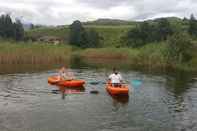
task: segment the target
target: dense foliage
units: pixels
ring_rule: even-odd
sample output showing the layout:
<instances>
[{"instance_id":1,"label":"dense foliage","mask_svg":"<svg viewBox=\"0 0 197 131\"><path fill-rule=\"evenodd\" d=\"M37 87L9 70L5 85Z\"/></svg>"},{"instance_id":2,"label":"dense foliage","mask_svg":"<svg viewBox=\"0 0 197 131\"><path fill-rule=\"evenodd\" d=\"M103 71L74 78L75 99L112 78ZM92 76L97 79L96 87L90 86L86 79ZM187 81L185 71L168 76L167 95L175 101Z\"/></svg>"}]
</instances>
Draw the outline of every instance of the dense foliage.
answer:
<instances>
[{"instance_id":1,"label":"dense foliage","mask_svg":"<svg viewBox=\"0 0 197 131\"><path fill-rule=\"evenodd\" d=\"M83 27L80 21L74 21L70 26L69 43L72 45L84 48L91 47L98 47L100 42L100 37L98 33L93 29L87 30Z\"/></svg>"},{"instance_id":2,"label":"dense foliage","mask_svg":"<svg viewBox=\"0 0 197 131\"><path fill-rule=\"evenodd\" d=\"M133 64L133 65L146 66L149 68L159 67L163 68L170 67L175 68L180 65L187 67L196 67L197 63L197 54L195 50L197 49L196 40L197 42L197 21L193 14L189 19L186 18L182 19L174 17L154 19L155 20L149 20L142 22L136 22L132 24L126 25L111 24L109 25L96 25L92 22L90 26L79 21L74 21L70 26L44 27L33 28L26 32L26 38L33 38L37 41L44 36L54 36L63 39L65 44L70 44L72 48L73 46L81 48L91 48L90 50L83 52L85 50L82 50L82 56L87 57L97 58L110 59L120 59L127 60ZM6 16L1 16L0 27L0 36L3 38L13 38L16 40L20 40L24 38L23 33L17 33L18 32L23 32L22 25L20 21L16 21L13 23L11 19L7 16L7 22L3 22ZM103 47L99 50L98 47ZM78 49L75 53L80 51ZM17 34L17 37L13 34Z\"/></svg>"},{"instance_id":3,"label":"dense foliage","mask_svg":"<svg viewBox=\"0 0 197 131\"><path fill-rule=\"evenodd\" d=\"M188 30L189 34L195 37L197 36L197 21L194 16L193 13L190 17L189 26Z\"/></svg>"},{"instance_id":4,"label":"dense foliage","mask_svg":"<svg viewBox=\"0 0 197 131\"><path fill-rule=\"evenodd\" d=\"M11 18L8 14L5 15L1 15L0 18L0 37L7 39L14 39L18 41L19 40L23 40L24 36L24 31L22 23L21 24L20 20L16 20L14 23Z\"/></svg>"},{"instance_id":5,"label":"dense foliage","mask_svg":"<svg viewBox=\"0 0 197 131\"><path fill-rule=\"evenodd\" d=\"M126 46L133 47L140 47L148 43L157 41L163 41L167 39L167 37L173 34L173 29L168 20L164 18L160 19L159 19L157 23L149 24L151 23L146 22L146 21L141 23L134 28L129 31L128 32L123 38L124 41L126 41Z\"/></svg>"},{"instance_id":6,"label":"dense foliage","mask_svg":"<svg viewBox=\"0 0 197 131\"><path fill-rule=\"evenodd\" d=\"M192 45L193 47L190 36L187 33L183 32L184 33L179 32L177 33L176 33L170 37L169 38L167 44L168 58L171 62L172 61L180 63L190 60L191 57Z\"/></svg>"}]
</instances>

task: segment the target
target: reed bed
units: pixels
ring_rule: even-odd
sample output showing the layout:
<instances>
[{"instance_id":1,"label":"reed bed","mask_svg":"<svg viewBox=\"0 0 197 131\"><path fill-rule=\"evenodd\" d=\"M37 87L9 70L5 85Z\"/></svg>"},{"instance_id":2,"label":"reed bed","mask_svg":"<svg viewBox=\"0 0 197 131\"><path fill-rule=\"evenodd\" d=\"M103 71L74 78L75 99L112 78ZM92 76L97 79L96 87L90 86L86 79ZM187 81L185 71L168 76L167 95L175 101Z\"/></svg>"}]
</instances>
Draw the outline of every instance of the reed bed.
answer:
<instances>
[{"instance_id":1,"label":"reed bed","mask_svg":"<svg viewBox=\"0 0 197 131\"><path fill-rule=\"evenodd\" d=\"M118 63L128 65L131 67L139 67L150 70L162 70L162 71L174 69L193 70L197 70L197 57L193 58L190 62L181 64L182 65L175 63L177 62L170 61L168 60L166 48L166 43L151 43L139 48L101 48L97 49L93 48L87 49L81 51L75 52L75 55L82 58L83 60L93 64L95 63L98 64L111 64L115 61L120 62Z\"/></svg>"},{"instance_id":2,"label":"reed bed","mask_svg":"<svg viewBox=\"0 0 197 131\"><path fill-rule=\"evenodd\" d=\"M4 42L0 42L0 64L45 64L60 63L65 62L65 63L69 62L71 53L71 47L63 45L49 45L38 43L22 43Z\"/></svg>"}]
</instances>

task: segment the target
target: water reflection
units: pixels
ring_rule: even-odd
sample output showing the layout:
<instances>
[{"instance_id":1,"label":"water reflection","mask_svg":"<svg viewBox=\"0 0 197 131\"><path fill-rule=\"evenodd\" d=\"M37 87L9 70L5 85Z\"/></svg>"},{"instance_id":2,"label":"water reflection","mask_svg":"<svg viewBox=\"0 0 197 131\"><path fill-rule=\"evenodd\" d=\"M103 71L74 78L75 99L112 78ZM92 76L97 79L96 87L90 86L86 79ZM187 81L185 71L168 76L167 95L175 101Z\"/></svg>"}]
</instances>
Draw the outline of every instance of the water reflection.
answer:
<instances>
[{"instance_id":1,"label":"water reflection","mask_svg":"<svg viewBox=\"0 0 197 131\"><path fill-rule=\"evenodd\" d=\"M71 58L71 62L70 67L72 68L79 69L85 67L89 67L87 63L83 61L80 57L76 56L74 56Z\"/></svg>"},{"instance_id":2,"label":"water reflection","mask_svg":"<svg viewBox=\"0 0 197 131\"><path fill-rule=\"evenodd\" d=\"M190 87L189 85L192 79L192 76L187 72L179 71L177 72L172 75L174 77L170 78L168 77L166 82L167 88L169 91L173 93L176 98L181 97Z\"/></svg>"},{"instance_id":3,"label":"water reflection","mask_svg":"<svg viewBox=\"0 0 197 131\"><path fill-rule=\"evenodd\" d=\"M127 105L129 101L129 95L109 95L112 97L113 101L113 105L115 105L119 103L121 103L123 105Z\"/></svg>"},{"instance_id":4,"label":"water reflection","mask_svg":"<svg viewBox=\"0 0 197 131\"><path fill-rule=\"evenodd\" d=\"M0 74L7 74L22 73L33 73L38 72L51 70L56 68L60 68L61 66L65 64L66 63L61 64L61 63L57 64L48 64L44 65L42 64L43 65L37 64L0 64Z\"/></svg>"},{"instance_id":5,"label":"water reflection","mask_svg":"<svg viewBox=\"0 0 197 131\"><path fill-rule=\"evenodd\" d=\"M181 112L187 110L187 108L185 104L185 95L190 88L191 88L190 84L191 84L192 77L191 76L188 72L179 71L175 73L174 73L166 78L166 86L165 86L167 90L170 94L170 96L168 97L174 96L174 100L171 99L171 103L170 105L172 106L169 106L174 108L172 109L176 112Z\"/></svg>"},{"instance_id":6,"label":"water reflection","mask_svg":"<svg viewBox=\"0 0 197 131\"><path fill-rule=\"evenodd\" d=\"M50 84L57 87L57 89L53 90L52 91L53 94L61 94L62 98L62 99L66 99L65 98L66 95L77 94L81 94L85 93L85 87L77 87L73 89L73 88L66 87L62 86L58 86L53 84Z\"/></svg>"}]
</instances>

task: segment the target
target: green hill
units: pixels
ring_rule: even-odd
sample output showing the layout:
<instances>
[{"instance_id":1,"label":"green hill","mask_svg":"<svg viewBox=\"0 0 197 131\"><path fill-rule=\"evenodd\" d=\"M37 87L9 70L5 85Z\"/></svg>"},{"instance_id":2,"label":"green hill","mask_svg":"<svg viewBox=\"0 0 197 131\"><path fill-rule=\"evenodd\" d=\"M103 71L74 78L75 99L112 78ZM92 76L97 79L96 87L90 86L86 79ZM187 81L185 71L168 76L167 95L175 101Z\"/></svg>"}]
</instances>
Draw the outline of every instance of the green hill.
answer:
<instances>
[{"instance_id":1,"label":"green hill","mask_svg":"<svg viewBox=\"0 0 197 131\"><path fill-rule=\"evenodd\" d=\"M99 35L103 38L102 43L103 46L111 46L118 45L120 42L120 37L130 29L135 26L130 25L112 26L93 25L92 25L85 25L84 27L87 29L93 28L94 29L99 33ZM35 40L37 40L42 37L46 36L59 37L59 38L64 40L64 43L68 43L68 40L69 30L68 26L63 26L65 27L59 27L43 28L39 28L30 30L26 32L26 36Z\"/></svg>"},{"instance_id":2,"label":"green hill","mask_svg":"<svg viewBox=\"0 0 197 131\"><path fill-rule=\"evenodd\" d=\"M85 22L83 22L84 27L87 29L88 29L92 28L96 30L103 39L102 44L104 46L118 46L120 43L120 37L124 35L127 31L134 27L141 22L128 21L112 19L99 19L95 21ZM68 43L69 27L70 26L66 25L64 26L50 27L46 27L38 28L26 31L26 36L35 40L37 40L41 37L47 36L52 37L57 37L63 40L65 42L63 43ZM184 29L186 29L188 25L188 21L186 19L185 21L179 18L175 17L167 17L169 18L165 18L175 27L180 27ZM159 19L149 20L147 20L147 22L153 24L153 23L157 23L161 18L157 18Z\"/></svg>"},{"instance_id":3,"label":"green hill","mask_svg":"<svg viewBox=\"0 0 197 131\"><path fill-rule=\"evenodd\" d=\"M133 25L137 23L138 22L130 21L116 19L98 19L94 21L83 22L84 25Z\"/></svg>"}]
</instances>

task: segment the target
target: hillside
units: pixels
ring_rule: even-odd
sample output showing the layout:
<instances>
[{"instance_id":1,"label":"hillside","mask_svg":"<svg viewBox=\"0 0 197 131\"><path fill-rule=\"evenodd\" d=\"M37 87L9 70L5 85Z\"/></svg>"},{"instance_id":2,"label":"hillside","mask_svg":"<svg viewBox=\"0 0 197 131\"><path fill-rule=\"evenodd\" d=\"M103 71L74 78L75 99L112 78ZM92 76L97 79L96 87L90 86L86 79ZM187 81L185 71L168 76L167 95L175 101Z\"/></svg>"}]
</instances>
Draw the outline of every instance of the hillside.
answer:
<instances>
[{"instance_id":1,"label":"hillside","mask_svg":"<svg viewBox=\"0 0 197 131\"><path fill-rule=\"evenodd\" d=\"M118 46L119 43L120 45L120 37L124 35L127 31L134 27L141 22L126 21L122 20L106 19L97 19L99 20L88 22L83 22L85 28L89 29L92 28L96 30L100 35L103 39L102 44L104 46ZM26 35L28 38L32 38L35 40L39 39L41 37L45 36L54 37L58 37L58 38L63 40L65 42L63 43L68 43L69 28L70 27L66 25L64 26L50 27L46 27L38 28L26 31ZM188 22L176 17L167 17L169 18L165 18L175 27L180 27L183 29L187 28L188 24ZM156 23L162 18L158 18L158 19L151 20L147 20L148 23Z\"/></svg>"},{"instance_id":2,"label":"hillside","mask_svg":"<svg viewBox=\"0 0 197 131\"><path fill-rule=\"evenodd\" d=\"M88 29L92 28L96 30L103 39L102 44L103 46L107 46L116 45L120 43L119 41L121 36L134 26L130 25L115 26L111 26L91 25L85 25L84 27ZM46 36L55 37L59 37L59 38L64 40L64 43L68 43L68 40L69 30L68 26L63 26L65 27L59 27L47 28L43 28L33 29L26 32L26 36L29 38L34 38L32 39L36 40L42 37Z\"/></svg>"},{"instance_id":3,"label":"hillside","mask_svg":"<svg viewBox=\"0 0 197 131\"><path fill-rule=\"evenodd\" d=\"M98 19L94 21L83 22L84 25L133 25L137 23L138 22L130 21L116 19Z\"/></svg>"}]
</instances>

